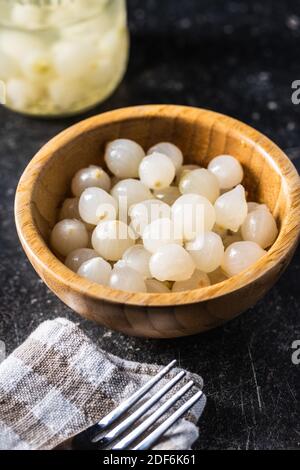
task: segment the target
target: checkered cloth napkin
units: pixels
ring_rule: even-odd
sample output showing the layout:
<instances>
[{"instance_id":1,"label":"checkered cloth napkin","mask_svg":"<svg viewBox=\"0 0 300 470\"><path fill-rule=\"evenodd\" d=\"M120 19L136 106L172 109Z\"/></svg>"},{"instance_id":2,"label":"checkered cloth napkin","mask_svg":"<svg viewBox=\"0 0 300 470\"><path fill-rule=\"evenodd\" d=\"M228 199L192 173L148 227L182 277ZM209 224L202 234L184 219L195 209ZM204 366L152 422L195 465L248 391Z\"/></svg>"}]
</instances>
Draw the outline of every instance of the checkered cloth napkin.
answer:
<instances>
[{"instance_id":1,"label":"checkered cloth napkin","mask_svg":"<svg viewBox=\"0 0 300 470\"><path fill-rule=\"evenodd\" d=\"M29 337L25 342L0 364L0 449L21 450L52 449L60 445L94 424L116 407L120 402L129 396L160 370L159 366L134 363L117 358L97 348L76 325L64 319L43 322ZM189 413L186 417L173 426L155 448L162 450L189 450L198 437L197 423L205 405L205 396ZM193 379L195 383L191 394L203 387L202 379L196 375L187 373L183 383ZM179 371L175 369L156 387L161 387ZM180 383L175 390L184 384Z\"/></svg>"}]
</instances>

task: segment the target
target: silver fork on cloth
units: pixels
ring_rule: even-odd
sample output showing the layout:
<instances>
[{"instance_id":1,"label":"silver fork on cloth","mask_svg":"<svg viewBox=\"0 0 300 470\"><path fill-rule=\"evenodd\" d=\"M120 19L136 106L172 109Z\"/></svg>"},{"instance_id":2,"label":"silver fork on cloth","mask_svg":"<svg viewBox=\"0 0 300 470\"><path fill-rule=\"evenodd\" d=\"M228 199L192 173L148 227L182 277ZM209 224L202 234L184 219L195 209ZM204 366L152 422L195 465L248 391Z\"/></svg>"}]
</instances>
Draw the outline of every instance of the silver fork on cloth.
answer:
<instances>
[{"instance_id":1,"label":"silver fork on cloth","mask_svg":"<svg viewBox=\"0 0 300 470\"><path fill-rule=\"evenodd\" d=\"M181 406L169 416L157 427L151 431L151 429L175 404L179 400L192 388L194 382L190 381L182 387L152 413L143 421L131 430L132 426L163 398L186 374L183 370L180 372L127 417L123 418L137 402L143 398L176 364L176 360L174 360L149 381L97 423L88 430L82 433L73 440L73 449L80 449L87 448L102 449L109 448L112 450L149 450L170 428L174 424L181 418L204 396L202 390L196 393ZM146 437L135 445L136 441L147 432Z\"/></svg>"}]
</instances>

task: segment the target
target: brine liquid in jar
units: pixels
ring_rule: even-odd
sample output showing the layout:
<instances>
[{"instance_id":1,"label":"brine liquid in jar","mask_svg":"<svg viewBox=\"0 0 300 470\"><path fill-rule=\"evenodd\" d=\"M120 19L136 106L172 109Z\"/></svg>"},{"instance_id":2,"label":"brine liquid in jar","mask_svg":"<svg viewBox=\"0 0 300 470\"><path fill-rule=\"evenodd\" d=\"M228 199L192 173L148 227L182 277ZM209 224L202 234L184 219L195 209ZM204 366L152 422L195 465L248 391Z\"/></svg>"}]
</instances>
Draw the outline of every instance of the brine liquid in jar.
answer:
<instances>
[{"instance_id":1,"label":"brine liquid in jar","mask_svg":"<svg viewBox=\"0 0 300 470\"><path fill-rule=\"evenodd\" d=\"M0 0L0 82L2 86L4 104L9 108L26 114L38 116L50 116L71 115L90 108L99 103L112 93L122 78L126 68L128 55L128 37L125 0L10 0Z\"/></svg>"}]
</instances>

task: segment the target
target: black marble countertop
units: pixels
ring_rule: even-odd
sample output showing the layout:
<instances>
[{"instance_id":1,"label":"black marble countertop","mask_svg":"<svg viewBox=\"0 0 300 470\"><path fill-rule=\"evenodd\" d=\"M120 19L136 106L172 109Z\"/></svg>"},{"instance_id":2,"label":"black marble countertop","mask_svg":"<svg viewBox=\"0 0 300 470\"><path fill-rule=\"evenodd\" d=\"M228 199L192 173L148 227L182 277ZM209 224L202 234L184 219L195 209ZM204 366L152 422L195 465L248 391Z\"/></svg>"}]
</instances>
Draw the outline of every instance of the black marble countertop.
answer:
<instances>
[{"instance_id":1,"label":"black marble countertop","mask_svg":"<svg viewBox=\"0 0 300 470\"><path fill-rule=\"evenodd\" d=\"M34 272L20 247L15 230L13 211L14 195L18 179L30 159L47 140L82 117L54 121L32 120L13 113L0 107L0 213L1 221L0 244L0 339L5 341L8 353L24 340L31 331L43 320L60 316L69 318L79 323L87 334L106 350L131 360L154 362L164 364L176 357L181 366L204 376L208 403L200 428L201 435L195 449L300 449L299 409L300 367L292 363L292 342L300 338L300 251L297 252L287 272L263 300L243 315L225 326L208 333L185 339L159 341L130 338L110 331L83 320L66 307L51 293ZM132 39L131 57L127 74L122 84L113 96L88 115L115 108L144 103L174 103L205 107L237 117L262 131L280 145L297 162L300 155L300 107L291 103L291 83L300 77L300 6L297 0L274 1L238 0L221 1L203 0L129 0L129 16Z\"/></svg>"}]
</instances>

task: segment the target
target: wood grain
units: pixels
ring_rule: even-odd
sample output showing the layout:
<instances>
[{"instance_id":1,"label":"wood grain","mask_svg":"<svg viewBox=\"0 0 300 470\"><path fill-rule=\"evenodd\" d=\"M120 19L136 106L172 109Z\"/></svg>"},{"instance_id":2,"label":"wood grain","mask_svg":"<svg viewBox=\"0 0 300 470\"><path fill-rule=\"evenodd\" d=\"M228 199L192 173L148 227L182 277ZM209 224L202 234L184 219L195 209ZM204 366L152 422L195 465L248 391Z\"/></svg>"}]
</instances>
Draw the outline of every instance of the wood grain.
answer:
<instances>
[{"instance_id":1,"label":"wood grain","mask_svg":"<svg viewBox=\"0 0 300 470\"><path fill-rule=\"evenodd\" d=\"M158 338L166 338L190 335L216 327L235 317L256 303L274 284L290 262L299 240L300 222L300 180L297 172L288 158L275 144L254 129L229 117L205 110L178 106L154 105L121 109L90 118L64 131L43 147L28 165L20 181L17 191L15 205L15 216L18 233L25 251L34 268L49 287L61 300L78 313L107 327L131 335ZM173 294L144 294L119 291L90 283L68 270L49 249L48 242L51 229L55 223L58 209L68 191L72 177L79 169L91 164L103 164L104 149L107 142L120 137L134 139L146 149L160 141L172 141L183 150L186 163L199 163L206 166L211 159L220 154L229 153L239 159L245 170L245 184L250 199L266 203L273 213L280 227L279 237L266 256L243 273L217 285L193 291Z\"/></svg>"}]
</instances>

